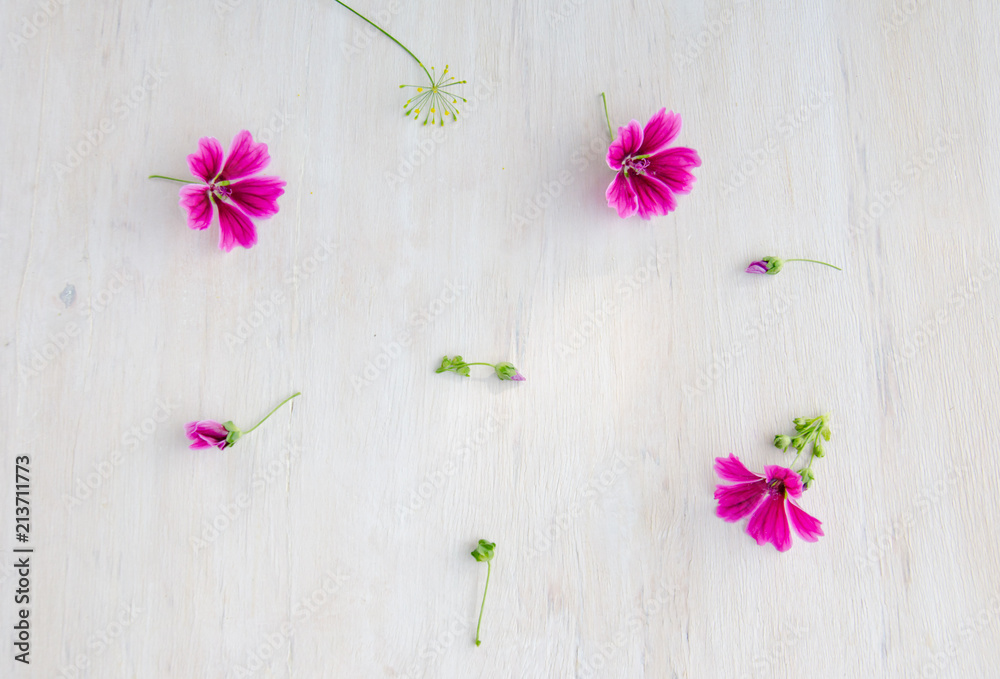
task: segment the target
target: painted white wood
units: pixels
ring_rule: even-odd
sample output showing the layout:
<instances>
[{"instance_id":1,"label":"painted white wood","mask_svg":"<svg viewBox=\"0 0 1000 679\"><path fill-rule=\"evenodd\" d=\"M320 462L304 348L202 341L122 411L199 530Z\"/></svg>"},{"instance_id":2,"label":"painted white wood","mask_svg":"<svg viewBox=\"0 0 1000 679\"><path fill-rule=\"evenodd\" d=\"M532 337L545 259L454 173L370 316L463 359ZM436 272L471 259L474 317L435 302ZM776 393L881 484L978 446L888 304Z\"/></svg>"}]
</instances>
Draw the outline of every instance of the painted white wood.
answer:
<instances>
[{"instance_id":1,"label":"painted white wood","mask_svg":"<svg viewBox=\"0 0 1000 679\"><path fill-rule=\"evenodd\" d=\"M364 5L425 61L469 81L460 122L439 132L403 120L401 83L418 82L421 71L398 48L328 0L276 3L248 0L77 3L58 0L8 0L0 11L0 158L0 290L3 460L0 676L9 677L990 677L1000 665L997 318L1000 299L998 6L991 2L770 3L740 2L375 2ZM769 440L800 416L832 411L834 437L802 504L824 522L825 538L779 554L714 516L712 458L735 451L755 469L783 461ZM183 175L199 135L228 141L243 127L270 143L273 171L289 181L279 215L261 225L259 246L220 253L216 231L188 231L172 184L145 179L151 173ZM680 141L704 159L693 192L666 219L621 221L605 204L607 135L599 92L606 91L615 125L668 107L684 117ZM14 457L31 459L31 668L14 663ZM225 454L187 450L183 422L214 417L247 426L295 389L304 395ZM443 353L516 364L529 380L519 384L433 373ZM479 648L472 643L486 569L468 554L481 536L499 543ZM768 254L829 260L845 271L798 263L773 278L741 273L750 261Z\"/></svg>"}]
</instances>

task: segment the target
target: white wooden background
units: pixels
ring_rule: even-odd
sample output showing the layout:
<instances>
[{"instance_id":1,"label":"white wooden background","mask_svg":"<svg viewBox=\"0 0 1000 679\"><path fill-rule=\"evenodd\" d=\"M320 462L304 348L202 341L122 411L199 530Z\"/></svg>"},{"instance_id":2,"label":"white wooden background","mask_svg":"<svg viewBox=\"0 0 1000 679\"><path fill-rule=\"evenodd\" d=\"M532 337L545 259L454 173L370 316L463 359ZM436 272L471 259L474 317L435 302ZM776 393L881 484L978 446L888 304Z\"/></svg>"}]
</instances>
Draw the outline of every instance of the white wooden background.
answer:
<instances>
[{"instance_id":1,"label":"white wooden background","mask_svg":"<svg viewBox=\"0 0 1000 679\"><path fill-rule=\"evenodd\" d=\"M438 133L403 119L400 85L422 76L408 56L329 0L114 1L8 0L0 11L0 281L2 462L2 677L988 677L1000 666L997 309L1000 299L998 6L991 1L895 0L875 3L683 1L360 2L426 62L469 80L462 120ZM826 537L781 555L714 516L712 458L735 451L754 469L783 460L769 442L796 418L832 411L834 436L803 506L822 520ZM267 142L287 191L252 251L219 252L217 230L190 232L177 203L177 185L145 178L152 173L187 176L185 157L205 134L228 142L243 127ZM704 162L693 191L668 218L622 221L605 204L607 136L599 92L606 90L616 126L668 107L684 118L679 143L697 148ZM15 455L32 456L31 666L14 663L13 476ZM197 418L231 419L246 427L295 389L304 395L227 453L188 450L182 424ZM528 378L522 385L433 373L443 353L516 364ZM499 543L479 648L472 643L486 569L468 555L480 536ZM798 263L776 277L744 275L748 261L767 255L827 259L845 271Z\"/></svg>"}]
</instances>

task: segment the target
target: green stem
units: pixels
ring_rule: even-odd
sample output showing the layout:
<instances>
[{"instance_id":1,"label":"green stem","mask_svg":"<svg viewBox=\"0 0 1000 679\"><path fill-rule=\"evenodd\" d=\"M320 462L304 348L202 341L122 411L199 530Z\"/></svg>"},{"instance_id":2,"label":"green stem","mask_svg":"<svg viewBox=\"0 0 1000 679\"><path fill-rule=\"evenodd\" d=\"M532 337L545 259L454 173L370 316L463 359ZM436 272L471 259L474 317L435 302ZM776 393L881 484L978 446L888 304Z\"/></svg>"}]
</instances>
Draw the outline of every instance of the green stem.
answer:
<instances>
[{"instance_id":1,"label":"green stem","mask_svg":"<svg viewBox=\"0 0 1000 679\"><path fill-rule=\"evenodd\" d=\"M287 402L301 394L301 392L297 392L291 396L287 398L283 401L277 406L266 416L260 421L250 429L241 433L244 435L250 433L258 427L272 415Z\"/></svg>"},{"instance_id":2,"label":"green stem","mask_svg":"<svg viewBox=\"0 0 1000 679\"><path fill-rule=\"evenodd\" d=\"M372 26L394 42L411 56L424 71L429 80L433 82L431 75L419 59L406 47L386 31L363 15L339 0L334 0L339 4Z\"/></svg>"},{"instance_id":3,"label":"green stem","mask_svg":"<svg viewBox=\"0 0 1000 679\"><path fill-rule=\"evenodd\" d=\"M604 105L604 109L610 137L613 142L615 137L610 120L607 107L606 97L604 92L602 92L601 95Z\"/></svg>"},{"instance_id":4,"label":"green stem","mask_svg":"<svg viewBox=\"0 0 1000 679\"><path fill-rule=\"evenodd\" d=\"M815 263L821 264L839 270L837 271L842 271L841 268L828 263L816 260L808 259L785 259L784 262L788 262L799 261Z\"/></svg>"},{"instance_id":5,"label":"green stem","mask_svg":"<svg viewBox=\"0 0 1000 679\"><path fill-rule=\"evenodd\" d=\"M477 363L467 363L463 365L470 366L486 366L493 367L495 370L496 365L487 363L479 362L475 362Z\"/></svg>"},{"instance_id":6,"label":"green stem","mask_svg":"<svg viewBox=\"0 0 1000 679\"><path fill-rule=\"evenodd\" d=\"M491 562L487 560L488 570L486 583L479 617L479 621L477 625L477 631L475 643L477 647L481 645L480 636L480 630L482 618L489 582L491 570Z\"/></svg>"},{"instance_id":7,"label":"green stem","mask_svg":"<svg viewBox=\"0 0 1000 679\"><path fill-rule=\"evenodd\" d=\"M201 183L199 182L194 182L187 180L180 179L159 175L151 175L147 178L153 179L151 178L157 178L188 184Z\"/></svg>"}]
</instances>

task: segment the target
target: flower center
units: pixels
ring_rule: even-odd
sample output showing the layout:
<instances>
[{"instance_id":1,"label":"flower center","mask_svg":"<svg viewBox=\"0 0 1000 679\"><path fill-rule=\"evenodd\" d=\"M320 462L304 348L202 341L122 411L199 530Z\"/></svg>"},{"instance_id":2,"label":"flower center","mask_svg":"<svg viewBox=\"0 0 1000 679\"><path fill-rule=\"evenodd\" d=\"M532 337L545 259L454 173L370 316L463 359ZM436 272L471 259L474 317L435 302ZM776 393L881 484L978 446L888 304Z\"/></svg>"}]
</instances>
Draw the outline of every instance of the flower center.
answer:
<instances>
[{"instance_id":1,"label":"flower center","mask_svg":"<svg viewBox=\"0 0 1000 679\"><path fill-rule=\"evenodd\" d=\"M786 493L786 488L784 482L779 479L773 479L768 483L769 493L773 496L784 497Z\"/></svg>"},{"instance_id":2,"label":"flower center","mask_svg":"<svg viewBox=\"0 0 1000 679\"><path fill-rule=\"evenodd\" d=\"M640 174L644 174L649 164L648 158L641 157L637 158L629 157L625 159L624 164L627 169Z\"/></svg>"},{"instance_id":3,"label":"flower center","mask_svg":"<svg viewBox=\"0 0 1000 679\"><path fill-rule=\"evenodd\" d=\"M230 200L232 191L228 185L224 186L216 184L211 184L210 189L217 199L223 202L227 202Z\"/></svg>"}]
</instances>

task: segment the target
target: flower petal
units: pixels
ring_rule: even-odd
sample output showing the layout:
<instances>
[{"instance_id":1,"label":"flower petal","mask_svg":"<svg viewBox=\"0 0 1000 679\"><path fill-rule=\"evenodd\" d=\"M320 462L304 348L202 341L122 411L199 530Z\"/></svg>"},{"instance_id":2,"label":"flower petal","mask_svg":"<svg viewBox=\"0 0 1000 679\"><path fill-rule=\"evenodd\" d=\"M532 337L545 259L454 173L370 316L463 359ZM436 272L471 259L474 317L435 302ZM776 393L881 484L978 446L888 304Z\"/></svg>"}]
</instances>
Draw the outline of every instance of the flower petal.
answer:
<instances>
[{"instance_id":1,"label":"flower petal","mask_svg":"<svg viewBox=\"0 0 1000 679\"><path fill-rule=\"evenodd\" d=\"M633 120L627 126L619 128L619 133L617 138L611 143L607 156L607 161L611 169L617 170L621 169L624 159L629 156L635 154L642 143L643 136L642 129L637 121Z\"/></svg>"},{"instance_id":2,"label":"flower petal","mask_svg":"<svg viewBox=\"0 0 1000 679\"><path fill-rule=\"evenodd\" d=\"M767 493L767 488L763 479L750 483L744 483L728 486L721 485L716 488L714 496L718 503L716 510L716 515L729 522L734 522L748 515L756 508Z\"/></svg>"},{"instance_id":3,"label":"flower petal","mask_svg":"<svg viewBox=\"0 0 1000 679\"><path fill-rule=\"evenodd\" d=\"M665 183L674 193L685 194L690 192L696 178L689 170L700 166L702 161L695 150L683 147L676 147L664 151L650 158L646 171Z\"/></svg>"},{"instance_id":4,"label":"flower petal","mask_svg":"<svg viewBox=\"0 0 1000 679\"><path fill-rule=\"evenodd\" d=\"M670 188L663 182L649 174L635 174L632 179L632 184L638 200L638 213L640 217L647 220L654 216L663 216L676 209L676 201Z\"/></svg>"},{"instance_id":5,"label":"flower petal","mask_svg":"<svg viewBox=\"0 0 1000 679\"><path fill-rule=\"evenodd\" d=\"M804 511L794 502L788 501L788 514L792 526L800 537L804 540L811 542L817 541L819 537L825 535L820 527L822 522Z\"/></svg>"},{"instance_id":6,"label":"flower petal","mask_svg":"<svg viewBox=\"0 0 1000 679\"><path fill-rule=\"evenodd\" d=\"M192 442L190 449L202 449L212 447L225 448L228 432L222 424L214 421L196 421L185 424L185 431L187 436Z\"/></svg>"},{"instance_id":7,"label":"flower petal","mask_svg":"<svg viewBox=\"0 0 1000 679\"><path fill-rule=\"evenodd\" d=\"M269 164L270 158L267 145L263 143L255 143L249 131L243 130L233 139L229 153L220 176L223 180L234 180L252 174L261 170Z\"/></svg>"},{"instance_id":8,"label":"flower petal","mask_svg":"<svg viewBox=\"0 0 1000 679\"><path fill-rule=\"evenodd\" d=\"M231 192L231 199L247 214L252 217L270 217L278 212L277 198L283 195L286 182L275 176L257 176L236 181L229 185Z\"/></svg>"},{"instance_id":9,"label":"flower petal","mask_svg":"<svg viewBox=\"0 0 1000 679\"><path fill-rule=\"evenodd\" d=\"M606 191L606 196L609 206L617 210L619 217L624 218L630 217L636 213L638 204L636 194L624 172L619 172L611 183Z\"/></svg>"},{"instance_id":10,"label":"flower petal","mask_svg":"<svg viewBox=\"0 0 1000 679\"><path fill-rule=\"evenodd\" d=\"M199 140L199 151L187 156L190 172L208 184L218 175L222 167L223 153L222 147L218 140L212 137L204 137Z\"/></svg>"},{"instance_id":11,"label":"flower petal","mask_svg":"<svg viewBox=\"0 0 1000 679\"><path fill-rule=\"evenodd\" d=\"M654 154L675 139L681 128L681 117L673 112L667 113L664 107L659 112L652 117L646 125L643 132L643 141L638 151L638 155Z\"/></svg>"},{"instance_id":12,"label":"flower petal","mask_svg":"<svg viewBox=\"0 0 1000 679\"><path fill-rule=\"evenodd\" d=\"M780 495L769 493L767 497L757 508L747 525L747 533L754 537L760 546L769 541L781 552L787 551L791 546L791 537L785 510L785 498Z\"/></svg>"},{"instance_id":13,"label":"flower petal","mask_svg":"<svg viewBox=\"0 0 1000 679\"><path fill-rule=\"evenodd\" d=\"M248 216L237 207L227 202L218 202L220 225L220 248L227 252L231 251L237 243L246 249L257 243L257 235L255 226Z\"/></svg>"},{"instance_id":14,"label":"flower petal","mask_svg":"<svg viewBox=\"0 0 1000 679\"><path fill-rule=\"evenodd\" d=\"M766 274L768 271L768 267L766 262L760 261L754 261L746 268L746 273L762 274Z\"/></svg>"},{"instance_id":15,"label":"flower petal","mask_svg":"<svg viewBox=\"0 0 1000 679\"><path fill-rule=\"evenodd\" d=\"M764 477L750 471L734 454L730 454L728 458L717 457L714 464L714 468L719 477L723 480L744 483L763 481Z\"/></svg>"},{"instance_id":16,"label":"flower petal","mask_svg":"<svg viewBox=\"0 0 1000 679\"><path fill-rule=\"evenodd\" d=\"M180 188L180 206L187 211L189 229L204 230L210 225L213 215L213 211L209 188L205 185L191 184Z\"/></svg>"}]
</instances>

